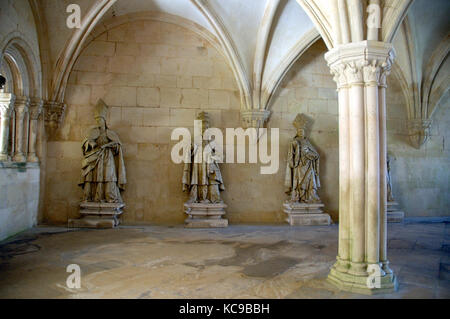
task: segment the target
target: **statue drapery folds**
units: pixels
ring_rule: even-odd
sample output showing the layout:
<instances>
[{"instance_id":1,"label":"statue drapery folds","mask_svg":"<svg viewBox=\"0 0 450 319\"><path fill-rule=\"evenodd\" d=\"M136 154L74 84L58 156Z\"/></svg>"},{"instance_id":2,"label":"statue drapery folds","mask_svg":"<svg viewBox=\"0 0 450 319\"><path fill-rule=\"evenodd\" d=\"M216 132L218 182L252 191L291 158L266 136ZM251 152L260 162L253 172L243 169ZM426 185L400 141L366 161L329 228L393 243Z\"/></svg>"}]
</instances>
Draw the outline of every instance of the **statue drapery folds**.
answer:
<instances>
[{"instance_id":1,"label":"statue drapery folds","mask_svg":"<svg viewBox=\"0 0 450 319\"><path fill-rule=\"evenodd\" d=\"M202 144L201 146L194 143L188 150L186 156L183 173L182 183L184 192L189 191L189 202L194 203L222 203L220 192L225 190L224 184L219 166L221 159L217 151L217 146L213 139L205 141L203 138L205 130L209 128L209 120L206 112L201 112L196 120L202 121L202 134L201 138Z\"/></svg>"},{"instance_id":2,"label":"statue drapery folds","mask_svg":"<svg viewBox=\"0 0 450 319\"><path fill-rule=\"evenodd\" d=\"M116 133L109 129L106 124L107 110L107 105L100 99L95 109L95 116L98 126L91 129L82 144L83 157L81 178L79 185L84 189L83 200L89 202L97 202L122 203L122 198L120 192L125 189L126 179L126 175L122 149L122 145Z\"/></svg>"},{"instance_id":3,"label":"statue drapery folds","mask_svg":"<svg viewBox=\"0 0 450 319\"><path fill-rule=\"evenodd\" d=\"M290 197L289 201L293 202L308 203L316 203L321 202L317 192L320 187L319 168L319 159L320 157L318 153L306 137L305 132L308 120L304 115L298 114L293 124L297 130L297 134L289 145L285 181L285 191Z\"/></svg>"}]
</instances>

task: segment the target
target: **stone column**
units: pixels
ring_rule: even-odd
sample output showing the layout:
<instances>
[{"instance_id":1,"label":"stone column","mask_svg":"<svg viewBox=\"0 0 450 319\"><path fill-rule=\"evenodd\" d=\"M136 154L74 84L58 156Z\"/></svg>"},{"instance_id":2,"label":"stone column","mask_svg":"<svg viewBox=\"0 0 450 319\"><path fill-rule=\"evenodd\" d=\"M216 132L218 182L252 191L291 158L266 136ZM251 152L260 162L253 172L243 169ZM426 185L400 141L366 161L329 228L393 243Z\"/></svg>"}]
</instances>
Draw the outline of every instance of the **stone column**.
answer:
<instances>
[{"instance_id":1,"label":"stone column","mask_svg":"<svg viewBox=\"0 0 450 319\"><path fill-rule=\"evenodd\" d=\"M29 118L30 116L29 127L29 133L28 156L28 162L39 162L39 159L36 154L36 143L38 132L38 120L42 112L43 106L43 100L39 99L35 99L30 103Z\"/></svg>"},{"instance_id":2,"label":"stone column","mask_svg":"<svg viewBox=\"0 0 450 319\"><path fill-rule=\"evenodd\" d=\"M349 144L349 130L340 130L339 135L339 178L340 182L339 195L339 241L343 243L339 248L336 266L339 269L344 270L348 269L348 264L350 260L349 241L349 214L342 212L349 212L349 207L350 195L349 191L350 183L350 162L349 157L350 153ZM339 127L349 127L349 111L348 107L349 99L349 86L343 72L344 70L342 69L334 75L336 75L335 80L338 84L339 125Z\"/></svg>"},{"instance_id":3,"label":"stone column","mask_svg":"<svg viewBox=\"0 0 450 319\"><path fill-rule=\"evenodd\" d=\"M0 114L1 118L0 125L0 161L9 161L10 157L8 153L9 139L10 121L14 107L15 97L13 94L1 92L0 95Z\"/></svg>"},{"instance_id":4,"label":"stone column","mask_svg":"<svg viewBox=\"0 0 450 319\"><path fill-rule=\"evenodd\" d=\"M348 271L356 276L360 276L364 274L365 270L364 258L365 248L365 217L364 213L365 199L365 138L364 131L365 127L364 118L364 88L363 75L360 66L353 63L348 65L344 72L349 84L349 103L347 107L349 108L349 143L350 178L351 184L349 190L350 199L349 208L350 217L349 221L351 234L350 243L351 254L350 255L352 264Z\"/></svg>"},{"instance_id":5,"label":"stone column","mask_svg":"<svg viewBox=\"0 0 450 319\"><path fill-rule=\"evenodd\" d=\"M385 106L385 79L394 58L394 51L391 44L375 41L363 41L338 46L325 55L339 90L339 153L340 181L339 248L337 261L330 271L329 280L343 290L367 294L384 293L394 291L397 286L396 278L388 267L386 252L386 194L385 175L386 129Z\"/></svg>"},{"instance_id":6,"label":"stone column","mask_svg":"<svg viewBox=\"0 0 450 319\"><path fill-rule=\"evenodd\" d=\"M379 92L378 92L380 68L377 61L373 60L372 64L367 65L363 67L366 101L365 111L366 115L365 121L366 127L366 152L367 156L366 165L367 170L366 174L367 204L366 202L367 218L367 263L380 266L379 261L380 231L380 206L382 205L380 195L380 138L379 115Z\"/></svg>"},{"instance_id":7,"label":"stone column","mask_svg":"<svg viewBox=\"0 0 450 319\"><path fill-rule=\"evenodd\" d=\"M387 170L387 135L386 112L386 92L387 86L386 79L390 72L390 65L386 65L383 72L380 74L379 91L379 123L380 137L379 141L380 145L380 170L379 174L380 178L380 242L379 253L383 271L387 274L393 274L392 270L389 267L389 262L387 258L387 220L388 222L387 213L387 186L386 182Z\"/></svg>"},{"instance_id":8,"label":"stone column","mask_svg":"<svg viewBox=\"0 0 450 319\"><path fill-rule=\"evenodd\" d=\"M20 162L26 162L27 158L26 158L25 139L28 139L27 132L27 128L25 123L25 119L27 115L30 102L30 99L26 97L17 97L14 109L15 109L15 119L16 123L15 128L15 151L13 161Z\"/></svg>"}]
</instances>

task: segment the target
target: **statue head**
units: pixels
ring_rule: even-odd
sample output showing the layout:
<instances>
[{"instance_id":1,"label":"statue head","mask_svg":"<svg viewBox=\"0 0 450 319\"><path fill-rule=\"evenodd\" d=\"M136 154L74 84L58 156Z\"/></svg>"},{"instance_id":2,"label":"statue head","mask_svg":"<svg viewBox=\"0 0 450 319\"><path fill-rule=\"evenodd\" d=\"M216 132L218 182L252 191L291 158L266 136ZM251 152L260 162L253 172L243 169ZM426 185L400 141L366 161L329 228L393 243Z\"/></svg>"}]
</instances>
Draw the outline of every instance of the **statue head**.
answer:
<instances>
[{"instance_id":1,"label":"statue head","mask_svg":"<svg viewBox=\"0 0 450 319\"><path fill-rule=\"evenodd\" d=\"M197 117L197 120L202 121L202 135L208 129L210 125L209 120L210 122L208 114L205 112L200 112Z\"/></svg>"},{"instance_id":2,"label":"statue head","mask_svg":"<svg viewBox=\"0 0 450 319\"><path fill-rule=\"evenodd\" d=\"M305 138L306 136L306 130L309 123L309 119L303 114L298 114L295 119L293 123L294 127L297 129L297 136L300 137Z\"/></svg>"},{"instance_id":3,"label":"statue head","mask_svg":"<svg viewBox=\"0 0 450 319\"><path fill-rule=\"evenodd\" d=\"M100 98L94 110L94 116L99 126L107 128L106 127L106 120L108 111L108 107L105 102L101 99Z\"/></svg>"}]
</instances>

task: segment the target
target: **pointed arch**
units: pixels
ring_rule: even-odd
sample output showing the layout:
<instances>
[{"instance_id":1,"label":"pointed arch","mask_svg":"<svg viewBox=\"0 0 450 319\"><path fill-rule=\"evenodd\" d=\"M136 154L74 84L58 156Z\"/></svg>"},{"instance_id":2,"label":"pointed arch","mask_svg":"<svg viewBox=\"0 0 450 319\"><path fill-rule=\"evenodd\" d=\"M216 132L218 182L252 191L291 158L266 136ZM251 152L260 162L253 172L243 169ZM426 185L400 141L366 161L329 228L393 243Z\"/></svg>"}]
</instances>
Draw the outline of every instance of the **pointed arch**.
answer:
<instances>
[{"instance_id":1,"label":"pointed arch","mask_svg":"<svg viewBox=\"0 0 450 319\"><path fill-rule=\"evenodd\" d=\"M56 64L52 82L50 98L54 101L62 102L64 98L65 89L68 79L71 70L86 40L91 32L100 20L109 9L117 0L97 0L83 19L81 24L81 28L75 30L71 38L67 42L62 53L59 57Z\"/></svg>"},{"instance_id":2,"label":"pointed arch","mask_svg":"<svg viewBox=\"0 0 450 319\"><path fill-rule=\"evenodd\" d=\"M296 44L281 60L281 61L268 78L263 84L263 88L262 105L265 105L265 109L270 109L270 108L274 94L282 81L292 66L307 50L310 47L317 41L322 37L320 35L317 29L312 29L301 38Z\"/></svg>"},{"instance_id":3,"label":"pointed arch","mask_svg":"<svg viewBox=\"0 0 450 319\"><path fill-rule=\"evenodd\" d=\"M228 61L237 81L238 86L241 93L241 105L244 105L244 109L250 110L252 107L252 86L250 80L247 75L244 65L233 40L220 17L206 1L202 0L190 0L201 12L211 25L216 33L226 55Z\"/></svg>"},{"instance_id":4,"label":"pointed arch","mask_svg":"<svg viewBox=\"0 0 450 319\"><path fill-rule=\"evenodd\" d=\"M32 48L25 39L25 37L20 31L13 31L6 36L0 45L0 62L7 54L10 60L12 59L17 66L21 79L21 88L18 93L27 95L33 97L42 97L42 87L41 68L40 61L33 52Z\"/></svg>"},{"instance_id":5,"label":"pointed arch","mask_svg":"<svg viewBox=\"0 0 450 319\"><path fill-rule=\"evenodd\" d=\"M318 32L324 41L328 49L331 50L334 46L335 39L333 38L332 27L331 21L328 20L318 4L316 4L314 0L296 0L310 18L314 24Z\"/></svg>"}]
</instances>

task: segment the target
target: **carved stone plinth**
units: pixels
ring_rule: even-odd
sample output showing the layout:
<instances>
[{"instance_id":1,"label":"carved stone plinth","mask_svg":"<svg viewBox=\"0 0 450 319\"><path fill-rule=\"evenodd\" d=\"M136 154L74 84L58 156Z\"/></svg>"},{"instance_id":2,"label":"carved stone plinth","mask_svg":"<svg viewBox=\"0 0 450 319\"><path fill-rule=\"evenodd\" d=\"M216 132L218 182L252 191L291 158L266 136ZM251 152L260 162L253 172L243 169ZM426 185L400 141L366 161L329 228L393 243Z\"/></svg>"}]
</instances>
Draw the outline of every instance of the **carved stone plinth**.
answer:
<instances>
[{"instance_id":1,"label":"carved stone plinth","mask_svg":"<svg viewBox=\"0 0 450 319\"><path fill-rule=\"evenodd\" d=\"M119 216L123 213L124 203L109 203L87 202L82 202L80 205L80 210L81 218L77 219L69 219L68 224L68 228L113 228L119 225Z\"/></svg>"},{"instance_id":2,"label":"carved stone plinth","mask_svg":"<svg viewBox=\"0 0 450 319\"><path fill-rule=\"evenodd\" d=\"M227 205L223 203L214 204L212 203L184 203L185 212L189 217L185 221L185 228L222 228L228 226L228 220L221 217L226 214L225 209Z\"/></svg>"},{"instance_id":3,"label":"carved stone plinth","mask_svg":"<svg viewBox=\"0 0 450 319\"><path fill-rule=\"evenodd\" d=\"M330 225L331 221L330 216L322 211L324 204L320 203L296 203L286 202L282 205L284 206L284 211L287 215L286 221L292 226L307 226L326 225Z\"/></svg>"},{"instance_id":4,"label":"carved stone plinth","mask_svg":"<svg viewBox=\"0 0 450 319\"><path fill-rule=\"evenodd\" d=\"M350 271L354 267L351 262L344 271L336 269L336 265L332 267L328 276L327 280L335 285L340 289L354 293L367 295L371 295L392 293L398 289L398 282L396 277L393 273L387 274L380 271L380 274L376 273L369 275L360 274L356 275ZM361 267L361 265L356 264L355 268Z\"/></svg>"},{"instance_id":5,"label":"carved stone plinth","mask_svg":"<svg viewBox=\"0 0 450 319\"><path fill-rule=\"evenodd\" d=\"M387 202L387 222L390 223L399 223L403 222L404 218L404 212L399 209L398 206L399 205L397 202L389 201L391 202Z\"/></svg>"}]
</instances>

